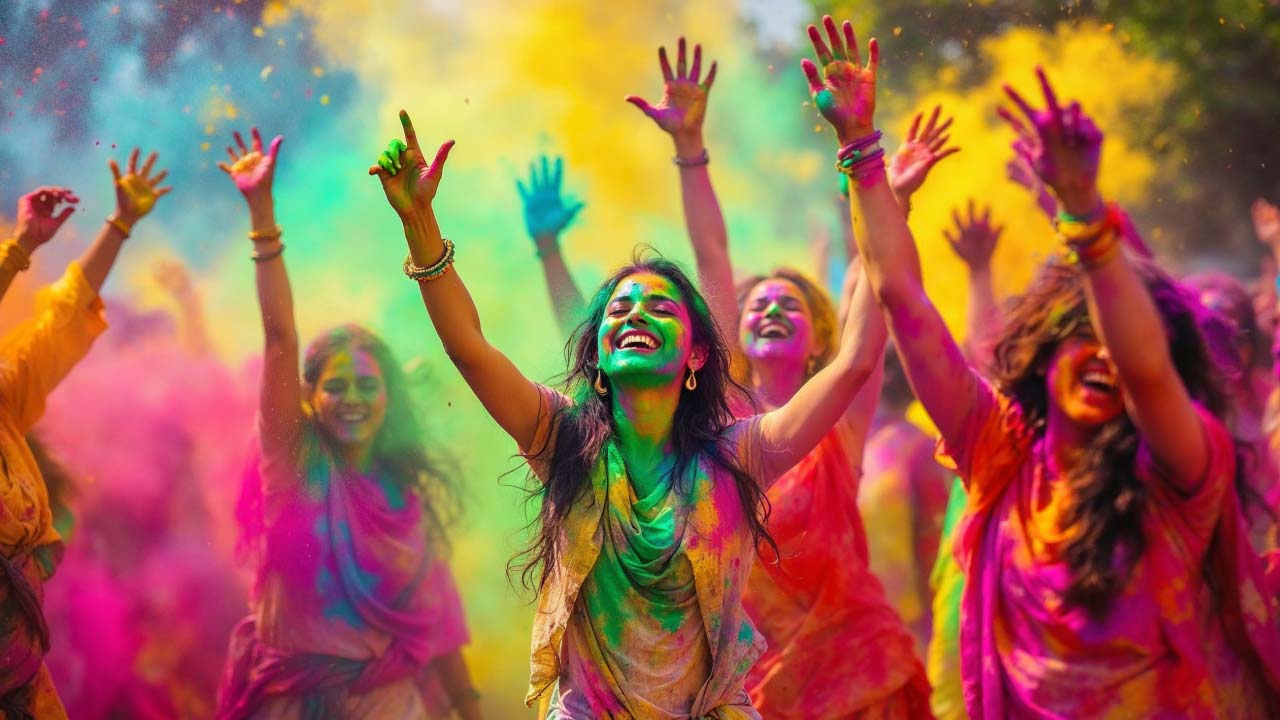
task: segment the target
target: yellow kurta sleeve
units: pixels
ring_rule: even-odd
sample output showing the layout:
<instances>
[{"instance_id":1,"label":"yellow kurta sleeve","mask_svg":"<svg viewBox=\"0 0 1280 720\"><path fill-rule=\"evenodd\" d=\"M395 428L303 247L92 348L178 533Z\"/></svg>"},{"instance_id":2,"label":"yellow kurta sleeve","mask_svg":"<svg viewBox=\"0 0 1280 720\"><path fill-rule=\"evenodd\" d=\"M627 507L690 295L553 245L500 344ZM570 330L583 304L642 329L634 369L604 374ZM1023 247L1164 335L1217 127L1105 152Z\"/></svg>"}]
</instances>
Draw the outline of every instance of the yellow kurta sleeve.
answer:
<instances>
[{"instance_id":1,"label":"yellow kurta sleeve","mask_svg":"<svg viewBox=\"0 0 1280 720\"><path fill-rule=\"evenodd\" d=\"M47 490L25 438L43 413L47 396L87 352L92 342L106 327L102 302L86 280L78 264L72 263L60 280L41 291L34 316L0 341L0 521L0 544L15 548L34 548L57 541L59 536L53 528Z\"/></svg>"}]
</instances>

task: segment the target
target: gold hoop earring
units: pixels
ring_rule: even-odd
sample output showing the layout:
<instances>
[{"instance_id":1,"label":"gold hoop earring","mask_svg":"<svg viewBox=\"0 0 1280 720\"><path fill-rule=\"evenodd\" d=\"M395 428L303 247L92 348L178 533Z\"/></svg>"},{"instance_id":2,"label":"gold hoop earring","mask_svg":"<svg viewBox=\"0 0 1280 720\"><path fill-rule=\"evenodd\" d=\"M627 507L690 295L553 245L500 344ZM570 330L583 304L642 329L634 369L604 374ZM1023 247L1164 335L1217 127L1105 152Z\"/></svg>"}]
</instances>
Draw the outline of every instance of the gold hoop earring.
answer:
<instances>
[{"instance_id":1,"label":"gold hoop earring","mask_svg":"<svg viewBox=\"0 0 1280 720\"><path fill-rule=\"evenodd\" d=\"M697 381L694 368L690 367L689 370L689 374L684 384L684 387L691 392L697 388Z\"/></svg>"},{"instance_id":2,"label":"gold hoop earring","mask_svg":"<svg viewBox=\"0 0 1280 720\"><path fill-rule=\"evenodd\" d=\"M601 396L604 396L608 394L608 389L603 383L603 378L601 370L597 367L597 375L594 384L594 389L597 394Z\"/></svg>"}]
</instances>

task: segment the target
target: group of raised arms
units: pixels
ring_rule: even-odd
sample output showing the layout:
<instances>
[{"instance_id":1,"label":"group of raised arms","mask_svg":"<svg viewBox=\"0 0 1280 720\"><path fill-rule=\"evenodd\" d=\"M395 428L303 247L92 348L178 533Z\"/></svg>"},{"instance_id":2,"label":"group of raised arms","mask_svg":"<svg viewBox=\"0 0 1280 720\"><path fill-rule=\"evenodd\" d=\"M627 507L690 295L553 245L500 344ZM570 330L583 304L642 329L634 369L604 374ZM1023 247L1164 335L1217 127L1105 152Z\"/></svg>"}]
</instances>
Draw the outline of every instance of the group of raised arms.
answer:
<instances>
[{"instance_id":1,"label":"group of raised arms","mask_svg":"<svg viewBox=\"0 0 1280 720\"><path fill-rule=\"evenodd\" d=\"M536 594L526 703L547 719L1280 718L1280 587L1275 537L1280 435L1270 345L1276 326L1275 267L1280 265L1280 209L1260 201L1253 221L1275 258L1260 290L1216 272L1177 281L1163 270L1123 211L1098 193L1103 133L1078 103L1062 103L1041 70L1042 98L1031 102L1007 87L1009 105L996 110L1014 133L1008 178L1028 188L1043 211L1046 261L1022 294L997 302L991 260L1003 228L972 199L945 236L970 272L966 344L956 342L926 291L908 216L933 167L955 152L941 107L918 113L892 155L876 121L878 46L827 17L807 30L816 58L801 63L815 106L835 132L843 247L825 248L814 261L820 278L833 255L849 260L836 294L800 268L756 268L739 252L735 266L702 126L717 73L698 45L659 49L662 99L626 98L670 138L696 274L652 250L639 252L586 294L576 288L559 240L584 205L565 195L563 161L538 158L517 188L567 353L563 381L554 388L531 379L486 337L460 268L469 267L467 238L446 239L434 207L454 142L422 145L410 117L370 168L403 225L408 251L402 270L417 286L444 353L526 462L539 509L518 572ZM218 164L246 200L264 344L245 532L255 570L250 612L233 630L215 708L218 719L481 718L482 705L461 651L470 639L447 556L456 484L435 451L451 439L424 435L403 368L373 331L346 323L301 345L272 192L283 137L265 143L256 127ZM91 245L41 297L30 319L0 345L0 451L3 455L0 609L0 719L67 717L44 661L51 645L41 599L63 546L48 488L27 436L44 411L45 399L106 328L99 291L126 238L167 191L155 160L134 150L124 171L111 161L118 204ZM78 198L65 188L41 187L19 200L15 237L0 245L0 295L71 213ZM917 400L940 438L907 419Z\"/></svg>"}]
</instances>

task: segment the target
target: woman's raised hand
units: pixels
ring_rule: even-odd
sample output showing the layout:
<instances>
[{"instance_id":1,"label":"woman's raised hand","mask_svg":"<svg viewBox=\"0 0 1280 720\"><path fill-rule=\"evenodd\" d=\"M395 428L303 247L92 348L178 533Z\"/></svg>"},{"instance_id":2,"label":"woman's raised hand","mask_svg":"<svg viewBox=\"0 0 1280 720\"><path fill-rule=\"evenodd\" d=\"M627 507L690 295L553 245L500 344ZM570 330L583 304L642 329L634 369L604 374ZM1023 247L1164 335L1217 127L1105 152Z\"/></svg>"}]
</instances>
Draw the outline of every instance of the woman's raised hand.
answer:
<instances>
[{"instance_id":1,"label":"woman's raised hand","mask_svg":"<svg viewBox=\"0 0 1280 720\"><path fill-rule=\"evenodd\" d=\"M1033 109L1011 86L1005 85L1005 92L1025 116L1026 122L1002 106L997 112L1019 135L1013 145L1015 152L1027 162L1045 185L1052 189L1066 212L1075 215L1085 215L1097 211L1102 203L1096 189L1103 135L1089 116L1084 114L1078 102L1073 102L1065 108L1061 107L1043 69L1036 68L1046 107L1042 110Z\"/></svg>"},{"instance_id":2,"label":"woman's raised hand","mask_svg":"<svg viewBox=\"0 0 1280 720\"><path fill-rule=\"evenodd\" d=\"M873 133L877 72L879 60L878 40L871 38L868 47L868 61L865 67L861 65L861 57L852 25L848 20L844 22L841 31L830 16L824 16L822 20L830 47L813 24L807 28L821 68L806 57L800 63L809 83L810 92L821 114L834 128L839 142L843 145Z\"/></svg>"},{"instance_id":3,"label":"woman's raised hand","mask_svg":"<svg viewBox=\"0 0 1280 720\"><path fill-rule=\"evenodd\" d=\"M952 216L956 230L944 229L944 236L957 256L967 265L971 273L988 269L1003 227L992 224L990 206L980 211L976 208L974 198L969 198L968 203L968 215L967 220L958 209L953 209Z\"/></svg>"},{"instance_id":4,"label":"woman's raised hand","mask_svg":"<svg viewBox=\"0 0 1280 720\"><path fill-rule=\"evenodd\" d=\"M584 205L562 195L563 159L557 157L552 167L546 155L530 164L530 173L527 183L517 180L517 188L523 204L523 212L527 230L530 236L535 239L558 236L571 222Z\"/></svg>"},{"instance_id":5,"label":"woman's raised hand","mask_svg":"<svg viewBox=\"0 0 1280 720\"><path fill-rule=\"evenodd\" d=\"M906 200L921 187L931 169L942 159L959 151L959 147L946 147L950 136L946 132L954 119L949 117L939 124L941 106L935 106L924 128L920 129L923 113L916 114L908 131L906 139L894 155L887 168L890 185L900 201Z\"/></svg>"},{"instance_id":6,"label":"woman's raised hand","mask_svg":"<svg viewBox=\"0 0 1280 720\"><path fill-rule=\"evenodd\" d=\"M244 197L251 206L271 199L275 167L279 149L284 137L277 135L271 142L269 149L264 152L264 145L258 129L254 126L251 130L251 144L247 148L239 131L233 133L236 148L226 147L230 162L218 162L218 167L228 174Z\"/></svg>"},{"instance_id":7,"label":"woman's raised hand","mask_svg":"<svg viewBox=\"0 0 1280 720\"><path fill-rule=\"evenodd\" d=\"M167 170L151 175L159 155L153 151L141 168L137 167L141 150L134 148L130 154L126 171L123 175L114 159L108 161L115 182L117 204L114 217L131 228L136 222L150 212L159 198L169 193L172 188L159 186L167 175Z\"/></svg>"},{"instance_id":8,"label":"woman's raised hand","mask_svg":"<svg viewBox=\"0 0 1280 720\"><path fill-rule=\"evenodd\" d=\"M20 197L17 204L16 222L14 240L29 253L49 241L74 211L79 198L68 188L44 186L36 189Z\"/></svg>"},{"instance_id":9,"label":"woman's raised hand","mask_svg":"<svg viewBox=\"0 0 1280 720\"><path fill-rule=\"evenodd\" d=\"M406 111L401 110L399 115L404 131L404 140L394 139L388 144L387 150L381 153L376 164L369 167L368 173L379 177L389 203L403 220L430 210L432 201L440 184L444 165L451 149L455 144L453 140L446 141L438 149L432 162L428 165L420 146L410 118Z\"/></svg>"},{"instance_id":10,"label":"woman's raised hand","mask_svg":"<svg viewBox=\"0 0 1280 720\"><path fill-rule=\"evenodd\" d=\"M707 98L716 74L716 62L712 62L705 77L701 77L702 53L700 44L694 44L691 66L686 63L686 41L682 36L678 41L676 67L674 73L664 47L660 47L658 53L664 81L663 95L657 105L652 105L641 97L634 95L627 96L626 101L636 106L677 141L686 138L700 137L706 109Z\"/></svg>"}]
</instances>

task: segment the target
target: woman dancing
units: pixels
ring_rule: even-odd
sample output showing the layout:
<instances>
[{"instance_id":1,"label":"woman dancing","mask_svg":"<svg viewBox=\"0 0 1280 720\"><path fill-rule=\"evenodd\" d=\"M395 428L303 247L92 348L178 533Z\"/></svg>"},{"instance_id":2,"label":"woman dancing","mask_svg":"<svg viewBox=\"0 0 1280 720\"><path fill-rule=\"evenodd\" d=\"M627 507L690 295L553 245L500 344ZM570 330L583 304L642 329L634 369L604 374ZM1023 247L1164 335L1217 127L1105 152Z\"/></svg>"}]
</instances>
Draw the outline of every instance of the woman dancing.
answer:
<instances>
[{"instance_id":1,"label":"woman dancing","mask_svg":"<svg viewBox=\"0 0 1280 720\"><path fill-rule=\"evenodd\" d=\"M880 387L877 373L813 449L768 490L771 513L768 528L780 551L778 557L762 556L752 571L743 604L767 641L768 649L747 677L747 687L757 708L768 718L849 717L927 717L929 688L910 630L887 601L880 580L870 572L867 540L857 502L864 446ZM702 51L696 44L688 65L685 40L679 39L674 72L663 47L659 51L665 94L656 106L634 96L627 98L672 137L688 228L703 289L718 327L737 329L737 355L750 388L768 411L785 405L815 378L834 355L836 312L826 293L796 270L782 269L743 280L735 293L725 222L710 179L702 129L708 94L714 80L716 63L701 77ZM917 116L905 150L895 160L898 195L905 210L933 164L955 150L944 150L948 120L940 124L938 108L923 128ZM868 321L877 335L883 322L877 310ZM856 282L860 273L850 272L847 281ZM870 348L879 358L883 347Z\"/></svg>"},{"instance_id":2,"label":"woman dancing","mask_svg":"<svg viewBox=\"0 0 1280 720\"><path fill-rule=\"evenodd\" d=\"M742 684L747 671L763 651L763 641L742 610L742 597L759 542L767 542L765 493L771 482L803 458L828 433L870 375L884 340L883 329L870 322L877 312L863 282L833 358L790 401L763 415L735 419L729 401L742 390L728 377L729 352L700 293L677 266L664 260L640 260L615 272L594 295L569 345L570 363L565 394L530 381L483 336L475 306L457 272L451 272L454 244L443 240L431 206L452 141L442 145L429 166L406 113L401 113L406 141L395 140L369 173L378 175L389 202L403 222L410 253L404 270L419 282L425 305L447 353L495 421L516 441L540 483L541 511L525 577L538 576L539 605L534 627L528 704L551 692L550 718L759 718Z\"/></svg>"},{"instance_id":3,"label":"woman dancing","mask_svg":"<svg viewBox=\"0 0 1280 720\"><path fill-rule=\"evenodd\" d=\"M1075 262L1051 261L1012 308L995 349L994 384L986 382L967 362L922 288L918 254L886 181L882 160L864 155L850 166L855 210L867 219L869 231L856 239L915 391L938 428L970 496L955 545L966 574L962 611L961 664L970 717L1253 717L1274 715L1280 652L1273 607L1262 595L1258 561L1249 548L1234 483L1237 447L1219 419L1228 401L1197 323L1199 306L1176 282L1122 248L1119 217L1099 199L1096 182L1102 135L1076 103L1062 109L1041 72L1047 110L1037 112L1012 90L1008 93L1028 119L1015 119L1019 147L1064 209L1058 226ZM845 157L875 138L876 40L871 41L871 63L862 68L850 23L840 32L826 16L830 48L810 29L821 68L805 59L803 67L818 107L835 128Z\"/></svg>"},{"instance_id":4,"label":"woman dancing","mask_svg":"<svg viewBox=\"0 0 1280 720\"><path fill-rule=\"evenodd\" d=\"M233 162L219 164L248 201L254 264L265 339L258 434L262 453L259 471L245 491L257 500L247 520L257 524L258 566L251 614L234 631L219 700L218 718L372 718L479 717L478 700L459 650L468 640L460 601L444 557L443 510L449 500L445 480L428 458L401 371L384 342L365 329L350 324L323 333L307 348L300 377L292 294L283 259L281 232L275 221L272 186L281 136L265 151L256 127L249 148L236 132L236 150L227 148Z\"/></svg>"}]
</instances>

